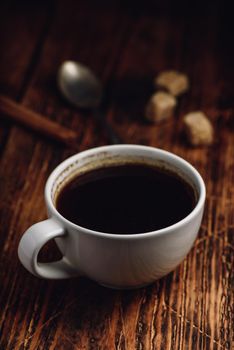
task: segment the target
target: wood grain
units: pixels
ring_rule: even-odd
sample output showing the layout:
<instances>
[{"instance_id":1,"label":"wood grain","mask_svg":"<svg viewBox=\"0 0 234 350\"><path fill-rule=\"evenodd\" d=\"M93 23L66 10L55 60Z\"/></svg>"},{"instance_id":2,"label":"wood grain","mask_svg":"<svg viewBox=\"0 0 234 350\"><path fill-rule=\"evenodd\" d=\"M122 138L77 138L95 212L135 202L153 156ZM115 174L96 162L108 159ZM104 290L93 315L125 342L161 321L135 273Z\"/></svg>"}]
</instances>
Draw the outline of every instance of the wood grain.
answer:
<instances>
[{"instance_id":1,"label":"wood grain","mask_svg":"<svg viewBox=\"0 0 234 350\"><path fill-rule=\"evenodd\" d=\"M64 59L75 59L87 64L99 75L108 90L102 105L108 120L126 142L151 145L172 151L193 163L203 176L207 186L207 196L206 209L199 235L189 255L176 270L164 278L145 288L129 291L112 291L84 278L67 281L50 281L40 280L30 275L20 264L17 257L17 246L22 233L32 224L46 217L43 190L48 175L61 160L72 154L72 150L15 125L11 126L0 118L0 286L0 350L25 349L67 349L169 349L233 349L234 259L234 164L233 83L234 73L231 69L234 55L230 31L230 11L217 1L202 4L202 11L198 4L167 2L101 2L61 0L57 2L42 1L32 5L29 1L3 3L1 14L3 45L0 61L0 91L27 107L76 132L80 150L108 143L106 135L98 126L91 114L86 114L69 106L60 98L55 85L55 78L58 66ZM157 127L144 121L143 112L145 103L153 90L152 79L156 73L165 68L174 68L186 72L191 80L191 89L186 95L181 97L175 117L166 123ZM210 148L189 148L183 135L182 124L183 113L200 108L207 113L215 126L216 143ZM41 252L41 259L48 260L56 259L59 253L51 243Z\"/></svg>"}]
</instances>

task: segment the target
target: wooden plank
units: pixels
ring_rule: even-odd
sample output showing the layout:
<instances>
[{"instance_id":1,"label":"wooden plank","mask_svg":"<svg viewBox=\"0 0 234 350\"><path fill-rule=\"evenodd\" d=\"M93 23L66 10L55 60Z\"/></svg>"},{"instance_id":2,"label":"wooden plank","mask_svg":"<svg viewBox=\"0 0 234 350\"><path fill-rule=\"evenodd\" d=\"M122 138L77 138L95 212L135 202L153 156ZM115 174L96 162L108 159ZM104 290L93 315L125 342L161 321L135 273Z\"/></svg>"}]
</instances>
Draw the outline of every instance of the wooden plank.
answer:
<instances>
[{"instance_id":1,"label":"wooden plank","mask_svg":"<svg viewBox=\"0 0 234 350\"><path fill-rule=\"evenodd\" d=\"M109 117L114 120L122 135L126 135L130 142L148 144L166 149L176 153L193 163L203 175L207 184L209 198L204 220L208 222L201 231L197 243L185 261L173 275L172 280L168 277L166 281L167 286L158 298L162 300L165 318L157 315L153 330L155 336L152 341L151 330L148 326L151 318L143 318L143 327L146 331L141 338L141 347L166 349L193 349L230 348L232 336L231 311L227 309L233 299L233 293L231 289L233 278L230 267L233 262L233 246L225 246L223 241L228 240L222 230L222 237L215 234L212 221L219 219L214 214L220 199L225 203L227 199L226 192L230 193L233 183L226 180L233 172L232 150L233 138L232 132L227 132L225 120L220 126L219 115L220 111L217 105L220 93L216 86L222 65L223 59L222 55L215 55L217 49L215 40L216 31L222 29L217 26L217 13L213 12L213 16L199 18L199 28L194 30L199 16L189 17L182 22L176 17L164 17L155 23L155 18L139 20L135 32L123 58L123 62L116 74L117 86L113 96L114 104ZM169 68L174 68L187 72L192 82L191 91L179 101L179 108L174 119L163 125L155 126L144 124L143 109L147 100L150 96L152 87L148 83L157 72ZM216 126L217 143L211 149L190 149L186 143L182 134L182 120L183 114L190 110L205 110ZM125 101L118 98L118 91L128 96L127 110ZM220 268L221 256L228 260L229 265L223 264ZM202 76L202 70L206 71L204 80ZM224 312L229 321L224 322ZM228 226L233 224L229 217ZM148 310L152 309L154 304L152 302ZM212 199L213 195L217 198L213 203ZM225 272L225 282L221 279ZM141 94L143 85L145 95ZM138 323L142 322L140 313ZM131 74L126 81L129 71ZM229 287L224 289L224 284Z\"/></svg>"},{"instance_id":2,"label":"wooden plank","mask_svg":"<svg viewBox=\"0 0 234 350\"><path fill-rule=\"evenodd\" d=\"M44 324L50 323L53 315L58 313L58 305L63 306L66 299L62 291L55 296L56 285L51 289L52 284L32 278L20 265L16 255L17 247L21 234L30 224L41 219L46 216L43 198L43 189L47 175L62 158L67 156L72 151L63 152L63 148L51 143L44 143L37 136L17 127L13 127L7 143L0 168L0 177L4 186L1 196L2 203L4 203L1 215L5 218L1 227L1 241L2 265L10 265L8 271L1 269L1 279L4 283L4 288L1 292L1 317L0 326L2 334L0 345L3 349L21 348L34 348L37 335L33 336L36 330L44 329ZM116 51L121 43L120 38L122 31L116 36L116 41L110 40L120 17L119 11L111 18L107 9L99 20L95 13L97 8L85 18L83 12L88 13L89 9L84 2L79 4L71 3L71 7L64 3L60 3L51 31L38 60L38 66L23 98L24 104L73 129L80 128L76 131L82 140L81 149L93 145L102 143L106 139L101 135L95 135L95 129L96 125L89 116L83 116L80 112L71 111L69 106L60 100L54 85L56 72L60 63L65 59L64 53L70 58L74 49L80 60L93 60L95 70L107 75L108 66L111 62L109 54L113 42L116 44ZM87 36L84 42L84 29L88 24L91 19L94 27L87 27ZM16 271L21 271L25 277L18 282ZM71 21L68 20L75 11L79 15ZM15 314L13 323L10 315L13 309ZM44 337L42 348L47 348L46 341ZM95 46L95 56L91 53L92 46ZM12 182L12 174L17 174L17 178ZM55 327L51 331L52 336L57 331ZM50 257L57 256L53 250ZM60 287L66 285L59 281ZM64 15L68 22L64 23ZM59 41L65 38L68 40ZM60 46L62 41L64 46ZM82 57L80 52L84 52Z\"/></svg>"},{"instance_id":3,"label":"wooden plank","mask_svg":"<svg viewBox=\"0 0 234 350\"><path fill-rule=\"evenodd\" d=\"M51 1L31 5L27 4L27 11L16 2L2 1L0 5L0 14L1 18L0 25L0 40L1 44L0 67L0 92L16 99L20 98L24 92L27 82L30 78L38 57L38 53L40 52L42 43L48 29L51 11ZM0 114L0 153L2 152L7 141L9 130L12 124L5 119Z\"/></svg>"},{"instance_id":4,"label":"wooden plank","mask_svg":"<svg viewBox=\"0 0 234 350\"><path fill-rule=\"evenodd\" d=\"M214 11L213 16L199 18L199 30L194 30L199 17L195 16L181 22L177 17L164 17L155 23L155 18L139 20L136 30L123 58L123 62L116 74L117 85L113 97L114 103L109 116L119 128L119 132L130 140L130 142L148 144L166 149L175 152L194 164L202 174L207 184L209 200L207 204L207 210L204 220L208 222L201 231L198 241L198 253L195 246L189 256L174 274L173 283L169 283L162 295L164 310L169 316L162 318L157 317L153 332L157 334L160 329L158 337L154 337L152 343L149 328L141 341L142 346L164 349L217 348L230 348L233 331L231 324L232 312L227 309L233 299L233 292L231 288L233 277L230 267L233 262L233 246L228 245L228 249L222 242L228 239L222 229L222 238L214 234L213 221L218 219L215 212L220 199L223 203L227 202L227 193L232 191L233 183L226 180L233 172L232 150L233 140L233 135L231 131L227 133L225 120L220 124L219 117L220 111L217 105L217 101L220 97L216 82L222 74L221 68L223 61L222 55L215 55L217 49L215 40L217 31L221 29L217 25L217 15ZM173 68L187 72L192 81L191 91L179 101L179 108L174 119L163 125L155 126L144 124L143 109L152 91L149 82L159 70ZM216 126L216 133L217 141L213 148L193 149L189 148L182 134L182 117L188 110L205 110ZM229 265L223 264L220 268L220 256L227 258ZM128 96L128 104L118 96L118 92ZM233 226L233 220L229 217L228 227ZM222 275L225 270L225 277L225 293ZM146 328L151 318L142 323ZM205 73L205 79L201 79L203 69ZM224 322L224 312L229 321ZM213 203L212 199L213 195L217 198ZM145 95L141 94L143 85Z\"/></svg>"},{"instance_id":5,"label":"wooden plank","mask_svg":"<svg viewBox=\"0 0 234 350\"><path fill-rule=\"evenodd\" d=\"M0 59L0 89L2 94L5 94L13 98L19 98L23 93L24 86L29 78L34 65L35 65L40 53L41 47L51 22L52 1L51 1L32 4L28 3L23 6L16 2L2 1L0 5L1 20L0 27L1 52Z\"/></svg>"}]
</instances>

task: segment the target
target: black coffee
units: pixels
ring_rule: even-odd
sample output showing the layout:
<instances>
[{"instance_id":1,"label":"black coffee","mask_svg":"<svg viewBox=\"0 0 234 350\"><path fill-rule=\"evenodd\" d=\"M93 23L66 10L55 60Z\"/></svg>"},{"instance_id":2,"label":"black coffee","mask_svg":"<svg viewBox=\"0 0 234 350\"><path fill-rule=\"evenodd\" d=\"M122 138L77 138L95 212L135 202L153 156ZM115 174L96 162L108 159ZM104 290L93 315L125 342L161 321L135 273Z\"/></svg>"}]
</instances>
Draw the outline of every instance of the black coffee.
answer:
<instances>
[{"instance_id":1,"label":"black coffee","mask_svg":"<svg viewBox=\"0 0 234 350\"><path fill-rule=\"evenodd\" d=\"M173 224L179 221L188 215L193 209L195 205L195 195L192 187L174 173L151 166L140 164L131 164L127 165L119 165L93 170L82 175L79 175L64 187L58 196L57 203L57 210L66 218L74 223L89 229L116 234L130 234L143 233L164 228Z\"/></svg>"}]
</instances>

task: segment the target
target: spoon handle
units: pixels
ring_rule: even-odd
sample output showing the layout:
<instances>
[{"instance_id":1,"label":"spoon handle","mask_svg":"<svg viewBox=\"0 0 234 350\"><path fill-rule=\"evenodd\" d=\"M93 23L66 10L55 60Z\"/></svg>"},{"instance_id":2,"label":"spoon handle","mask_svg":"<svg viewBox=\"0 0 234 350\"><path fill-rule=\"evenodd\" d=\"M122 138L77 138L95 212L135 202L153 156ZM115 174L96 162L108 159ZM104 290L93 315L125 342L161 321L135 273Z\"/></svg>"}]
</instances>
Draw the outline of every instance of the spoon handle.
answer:
<instances>
[{"instance_id":1,"label":"spoon handle","mask_svg":"<svg viewBox=\"0 0 234 350\"><path fill-rule=\"evenodd\" d=\"M123 142L119 135L116 132L113 128L111 124L106 120L105 115L102 111L96 111L94 114L96 119L100 124L103 129L105 129L106 132L111 143L112 144L122 144Z\"/></svg>"}]
</instances>

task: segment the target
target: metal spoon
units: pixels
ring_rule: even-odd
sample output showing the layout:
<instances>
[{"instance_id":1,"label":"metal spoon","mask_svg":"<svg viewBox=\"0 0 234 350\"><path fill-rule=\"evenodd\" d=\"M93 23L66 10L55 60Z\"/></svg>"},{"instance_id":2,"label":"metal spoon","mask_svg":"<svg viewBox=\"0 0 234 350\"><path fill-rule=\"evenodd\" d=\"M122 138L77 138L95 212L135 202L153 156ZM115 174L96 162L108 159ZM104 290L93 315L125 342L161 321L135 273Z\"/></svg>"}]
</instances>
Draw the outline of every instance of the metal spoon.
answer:
<instances>
[{"instance_id":1,"label":"metal spoon","mask_svg":"<svg viewBox=\"0 0 234 350\"><path fill-rule=\"evenodd\" d=\"M57 79L59 88L63 96L71 103L77 107L82 108L89 109L93 109L97 111L94 114L98 120L106 130L110 139L113 144L121 143L120 138L116 134L111 126L106 120L104 114L98 111L98 106L100 106L103 95L102 91L103 91L101 83L94 74L89 68L77 62L69 61L65 61L59 69Z\"/></svg>"}]
</instances>

